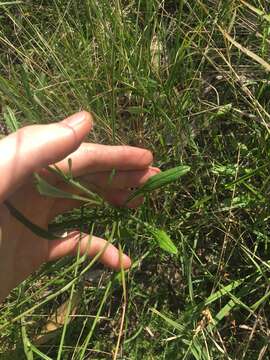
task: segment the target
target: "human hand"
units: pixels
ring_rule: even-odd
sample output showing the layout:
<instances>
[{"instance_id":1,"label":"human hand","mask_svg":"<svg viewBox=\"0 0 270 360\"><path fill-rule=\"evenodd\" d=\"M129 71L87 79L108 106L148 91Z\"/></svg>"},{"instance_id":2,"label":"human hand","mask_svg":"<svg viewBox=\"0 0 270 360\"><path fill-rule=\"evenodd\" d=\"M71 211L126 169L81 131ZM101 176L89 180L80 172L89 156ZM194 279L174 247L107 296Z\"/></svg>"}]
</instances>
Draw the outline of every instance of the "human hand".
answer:
<instances>
[{"instance_id":1,"label":"human hand","mask_svg":"<svg viewBox=\"0 0 270 360\"><path fill-rule=\"evenodd\" d=\"M72 173L76 178L113 205L120 206L124 204L130 193L130 188L137 187L144 183L148 178L160 171L151 166L153 158L151 153L147 150L126 146L111 146L83 143L83 140L92 128L92 122L91 115L86 112L80 112L61 122L48 125L37 125L25 127L1 140L0 145L1 169L0 189L0 302L4 299L10 291L37 269L45 262L52 261L67 255L75 255L80 244L80 254L86 253L91 257L100 253L100 262L114 269L120 269L120 255L117 249L112 244L106 245L106 240L93 236L89 242L89 235L81 234L77 231L70 231L65 239L57 239L50 241L40 238L13 217L3 202L7 200L33 223L43 228L47 228L48 224L58 215L81 205L79 201L45 197L40 195L35 188L33 173L37 172L48 181L65 191L74 192L74 189L46 170L47 165L56 164L65 173L69 171L68 158L72 159ZM123 268L129 268L132 260L126 255L122 255L122 264ZM140 205L144 199L136 198L127 205L134 208ZM116 170L114 177L110 179L112 169Z\"/></svg>"}]
</instances>

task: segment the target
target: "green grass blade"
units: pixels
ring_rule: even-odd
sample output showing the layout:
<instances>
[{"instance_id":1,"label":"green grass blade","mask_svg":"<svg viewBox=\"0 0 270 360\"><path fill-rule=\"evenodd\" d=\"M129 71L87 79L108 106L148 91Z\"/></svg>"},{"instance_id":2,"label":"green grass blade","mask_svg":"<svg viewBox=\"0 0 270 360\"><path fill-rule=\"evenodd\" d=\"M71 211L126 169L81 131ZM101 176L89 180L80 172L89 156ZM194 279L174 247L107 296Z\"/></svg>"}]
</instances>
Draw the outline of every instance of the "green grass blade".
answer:
<instances>
[{"instance_id":1,"label":"green grass blade","mask_svg":"<svg viewBox=\"0 0 270 360\"><path fill-rule=\"evenodd\" d=\"M260 305L267 302L270 297L270 291L268 291L268 292L251 306L251 309L254 311L256 311Z\"/></svg>"},{"instance_id":2,"label":"green grass blade","mask_svg":"<svg viewBox=\"0 0 270 360\"><path fill-rule=\"evenodd\" d=\"M24 319L22 319L21 328L21 333L23 342L24 352L27 360L34 360L34 358L33 353L31 348L31 344L28 337L24 323L23 324Z\"/></svg>"},{"instance_id":3,"label":"green grass blade","mask_svg":"<svg viewBox=\"0 0 270 360\"><path fill-rule=\"evenodd\" d=\"M0 2L0 6L15 5L21 4L24 2L22 1L8 1L6 2Z\"/></svg>"},{"instance_id":4,"label":"green grass blade","mask_svg":"<svg viewBox=\"0 0 270 360\"><path fill-rule=\"evenodd\" d=\"M219 299L225 295L228 294L235 289L241 285L247 278L248 277L241 279L234 281L233 280L230 284L223 287L222 288L211 295L204 301L204 305L207 306Z\"/></svg>"},{"instance_id":5,"label":"green grass blade","mask_svg":"<svg viewBox=\"0 0 270 360\"><path fill-rule=\"evenodd\" d=\"M98 322L103 308L105 303L109 296L112 284L112 281L109 281L107 284L105 291L100 303L98 310L91 327L89 332L86 337L82 346L82 349L80 355L80 360L83 360L86 351L95 329Z\"/></svg>"},{"instance_id":6,"label":"green grass blade","mask_svg":"<svg viewBox=\"0 0 270 360\"><path fill-rule=\"evenodd\" d=\"M31 345L31 349L33 353L39 356L39 359L49 360L53 360L52 358L47 356L47 355L42 352L32 344Z\"/></svg>"},{"instance_id":7,"label":"green grass blade","mask_svg":"<svg viewBox=\"0 0 270 360\"><path fill-rule=\"evenodd\" d=\"M269 166L269 163L267 163L260 166L256 169L248 172L248 173L233 181L227 184L225 184L225 189L230 189L232 186L243 183L244 181L249 179L254 176L258 173L263 169L268 166Z\"/></svg>"},{"instance_id":8,"label":"green grass blade","mask_svg":"<svg viewBox=\"0 0 270 360\"><path fill-rule=\"evenodd\" d=\"M243 0L241 0L242 1L240 2L246 6L257 15L261 17L265 20L269 22L270 22L270 15L266 13L258 8L247 2Z\"/></svg>"},{"instance_id":9,"label":"green grass blade","mask_svg":"<svg viewBox=\"0 0 270 360\"><path fill-rule=\"evenodd\" d=\"M19 128L19 124L15 115L12 109L8 106L7 105L4 113L3 116L7 126L10 131L13 132L17 131Z\"/></svg>"},{"instance_id":10,"label":"green grass blade","mask_svg":"<svg viewBox=\"0 0 270 360\"><path fill-rule=\"evenodd\" d=\"M160 317L164 320L171 326L177 330L181 332L179 333L184 333L185 329L185 327L184 326L169 318L165 315L160 312L156 309L154 308L150 308L151 312L152 312Z\"/></svg>"}]
</instances>

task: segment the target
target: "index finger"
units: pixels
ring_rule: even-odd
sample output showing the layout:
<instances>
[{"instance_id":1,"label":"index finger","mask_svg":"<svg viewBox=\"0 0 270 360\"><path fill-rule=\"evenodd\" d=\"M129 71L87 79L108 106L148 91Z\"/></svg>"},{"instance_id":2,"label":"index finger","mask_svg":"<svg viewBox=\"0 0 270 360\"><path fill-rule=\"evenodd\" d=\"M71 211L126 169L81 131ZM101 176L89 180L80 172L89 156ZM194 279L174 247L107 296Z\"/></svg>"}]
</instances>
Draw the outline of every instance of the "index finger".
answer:
<instances>
[{"instance_id":1,"label":"index finger","mask_svg":"<svg viewBox=\"0 0 270 360\"><path fill-rule=\"evenodd\" d=\"M67 159L71 159L72 163L72 173L74 177L80 176L97 172L110 171L114 169L117 170L140 170L147 169L153 161L153 154L148 150L130 146L112 146L87 143L83 143L76 151L63 160L56 164L63 172L68 172L68 163Z\"/></svg>"}]
</instances>

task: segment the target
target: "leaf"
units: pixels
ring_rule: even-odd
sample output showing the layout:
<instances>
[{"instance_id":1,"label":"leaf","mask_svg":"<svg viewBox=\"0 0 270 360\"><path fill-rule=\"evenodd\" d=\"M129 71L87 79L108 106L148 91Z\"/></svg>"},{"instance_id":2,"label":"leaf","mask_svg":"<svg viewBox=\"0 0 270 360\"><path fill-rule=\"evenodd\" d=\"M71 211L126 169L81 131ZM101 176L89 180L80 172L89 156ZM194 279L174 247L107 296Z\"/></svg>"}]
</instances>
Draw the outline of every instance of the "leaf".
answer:
<instances>
[{"instance_id":1,"label":"leaf","mask_svg":"<svg viewBox=\"0 0 270 360\"><path fill-rule=\"evenodd\" d=\"M188 166L182 165L184 166L179 166L162 172L149 178L147 182L142 186L134 191L129 197L126 202L127 203L129 202L136 197L153 191L169 184L177 180L182 176L186 174L190 171L190 167Z\"/></svg>"},{"instance_id":2,"label":"leaf","mask_svg":"<svg viewBox=\"0 0 270 360\"><path fill-rule=\"evenodd\" d=\"M17 119L12 109L8 106L6 106L5 111L3 115L5 121L8 128L11 132L14 132L18 130L19 126Z\"/></svg>"},{"instance_id":3,"label":"leaf","mask_svg":"<svg viewBox=\"0 0 270 360\"><path fill-rule=\"evenodd\" d=\"M253 170L247 169L247 173L239 178L229 183L225 184L225 189L229 189L235 185L240 184L244 182L255 175L263 169L268 166L269 166L269 164L268 162L264 164Z\"/></svg>"},{"instance_id":4,"label":"leaf","mask_svg":"<svg viewBox=\"0 0 270 360\"><path fill-rule=\"evenodd\" d=\"M235 164L228 164L224 165L220 164L214 164L212 167L212 173L216 175L231 176L235 176L237 171L237 168Z\"/></svg>"},{"instance_id":5,"label":"leaf","mask_svg":"<svg viewBox=\"0 0 270 360\"><path fill-rule=\"evenodd\" d=\"M220 288L219 290L212 294L205 300L204 301L204 306L210 305L212 303L224 296L228 294L235 289L241 285L248 277L246 277L241 279L233 281L229 284Z\"/></svg>"},{"instance_id":6,"label":"leaf","mask_svg":"<svg viewBox=\"0 0 270 360\"><path fill-rule=\"evenodd\" d=\"M229 113L232 109L233 108L231 103L229 103L219 107L217 112L211 116L209 120L213 120L218 119L222 117L223 117Z\"/></svg>"},{"instance_id":7,"label":"leaf","mask_svg":"<svg viewBox=\"0 0 270 360\"><path fill-rule=\"evenodd\" d=\"M78 190L82 193L84 193L88 196L90 197L86 198L91 204L99 205L103 204L103 199L98 195L87 188L78 182L79 181L74 180L71 171L71 160L70 158L69 165L69 172L67 175L59 168L56 165L47 167L47 170L53 174L59 176L63 181L72 186Z\"/></svg>"},{"instance_id":8,"label":"leaf","mask_svg":"<svg viewBox=\"0 0 270 360\"><path fill-rule=\"evenodd\" d=\"M192 340L188 340L184 338L182 338L183 343L187 344L195 359L197 360L207 359L209 358L205 352L200 340L198 337L192 336ZM154 308L150 308L150 311L157 315L164 320L165 320L166 323L174 328L178 331L180 336L183 337L185 336L186 329L183 325L176 322L160 312Z\"/></svg>"},{"instance_id":9,"label":"leaf","mask_svg":"<svg viewBox=\"0 0 270 360\"><path fill-rule=\"evenodd\" d=\"M0 6L5 6L10 5L21 4L24 2L22 1L7 1L3 2L0 2Z\"/></svg>"},{"instance_id":10,"label":"leaf","mask_svg":"<svg viewBox=\"0 0 270 360\"><path fill-rule=\"evenodd\" d=\"M57 198L64 198L69 199L82 201L86 202L90 202L92 200L91 199L74 194L66 192L62 190L57 188L54 186L50 184L37 174L35 174L37 188L40 194L45 196Z\"/></svg>"},{"instance_id":11,"label":"leaf","mask_svg":"<svg viewBox=\"0 0 270 360\"><path fill-rule=\"evenodd\" d=\"M74 194L63 191L46 182L46 181L37 174L34 174L37 184L37 188L40 194L45 196L59 198L65 198L75 200L83 201L88 203L100 205L100 202L93 200L89 197L89 198L84 197ZM3 202L9 210L11 215L14 217L36 235L39 237L49 240L54 240L58 238L64 238L67 236L60 236L40 227L32 222L28 219L17 209L13 205L7 201ZM74 182L74 181L70 179L70 182ZM89 191L90 195L92 193Z\"/></svg>"},{"instance_id":12,"label":"leaf","mask_svg":"<svg viewBox=\"0 0 270 360\"><path fill-rule=\"evenodd\" d=\"M261 304L262 306L262 304L267 302L270 296L270 291L268 291L268 292L252 305L251 308L254 311L256 311Z\"/></svg>"},{"instance_id":13,"label":"leaf","mask_svg":"<svg viewBox=\"0 0 270 360\"><path fill-rule=\"evenodd\" d=\"M158 243L159 247L171 254L177 254L178 252L178 250L167 233L163 230L157 229L152 229L150 230L153 235Z\"/></svg>"},{"instance_id":14,"label":"leaf","mask_svg":"<svg viewBox=\"0 0 270 360\"><path fill-rule=\"evenodd\" d=\"M42 352L32 344L31 345L31 349L34 354L38 355L40 359L49 360L53 360L53 359L49 357L45 354Z\"/></svg>"},{"instance_id":15,"label":"leaf","mask_svg":"<svg viewBox=\"0 0 270 360\"><path fill-rule=\"evenodd\" d=\"M162 57L164 58L165 49L164 48L163 44L156 34L152 38L152 39L150 47L151 57L151 61L152 69L157 73L159 72L161 63Z\"/></svg>"},{"instance_id":16,"label":"leaf","mask_svg":"<svg viewBox=\"0 0 270 360\"><path fill-rule=\"evenodd\" d=\"M34 360L33 353L31 348L31 344L26 331L26 328L23 322L22 321L21 327L21 331L23 343L24 351L25 355L27 360Z\"/></svg>"},{"instance_id":17,"label":"leaf","mask_svg":"<svg viewBox=\"0 0 270 360\"><path fill-rule=\"evenodd\" d=\"M221 105L216 114L217 118L218 117L226 115L226 114L232 110L232 105L233 104L230 103L226 104L222 106Z\"/></svg>"},{"instance_id":18,"label":"leaf","mask_svg":"<svg viewBox=\"0 0 270 360\"><path fill-rule=\"evenodd\" d=\"M9 210L11 215L14 217L31 231L39 237L41 237L48 240L53 240L61 237L62 236L58 236L44 229L33 223L29 220L18 210L14 207L6 200L4 203Z\"/></svg>"},{"instance_id":19,"label":"leaf","mask_svg":"<svg viewBox=\"0 0 270 360\"><path fill-rule=\"evenodd\" d=\"M171 319L154 308L150 308L150 311L157 315L163 319L171 326L176 329L181 333L184 333L185 329L185 327L177 322Z\"/></svg>"},{"instance_id":20,"label":"leaf","mask_svg":"<svg viewBox=\"0 0 270 360\"><path fill-rule=\"evenodd\" d=\"M76 293L72 301L71 306L71 310L70 315L68 312L69 300L66 301L56 309L56 311L50 316L48 318L37 337L33 340L35 345L42 345L47 343L54 338L59 334L59 330L64 326L67 316L68 316L67 321L68 324L72 320L72 316L76 314L78 303L79 305L80 296Z\"/></svg>"}]
</instances>

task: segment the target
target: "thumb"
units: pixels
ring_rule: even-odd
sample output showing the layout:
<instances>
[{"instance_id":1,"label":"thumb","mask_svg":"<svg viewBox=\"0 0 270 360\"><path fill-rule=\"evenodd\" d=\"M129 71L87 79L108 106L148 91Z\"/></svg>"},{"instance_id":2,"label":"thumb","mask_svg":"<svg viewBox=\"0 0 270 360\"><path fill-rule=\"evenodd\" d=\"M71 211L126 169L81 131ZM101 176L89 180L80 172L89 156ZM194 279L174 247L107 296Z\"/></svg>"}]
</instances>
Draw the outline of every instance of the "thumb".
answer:
<instances>
[{"instance_id":1,"label":"thumb","mask_svg":"<svg viewBox=\"0 0 270 360\"><path fill-rule=\"evenodd\" d=\"M5 176L0 177L0 202L4 201L7 197L23 183L27 177L37 170L61 160L78 148L87 134L88 134L92 127L92 117L88 112L82 111L71 116L60 122L47 125L35 125L22 128L0 141L0 173Z\"/></svg>"}]
</instances>

